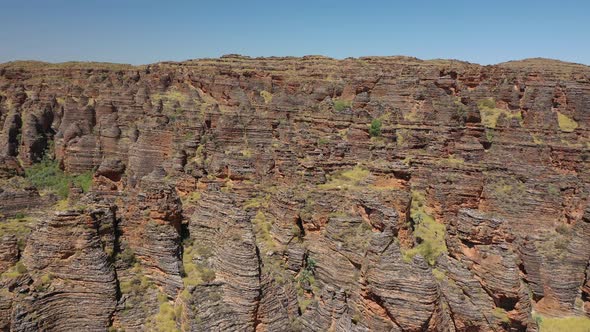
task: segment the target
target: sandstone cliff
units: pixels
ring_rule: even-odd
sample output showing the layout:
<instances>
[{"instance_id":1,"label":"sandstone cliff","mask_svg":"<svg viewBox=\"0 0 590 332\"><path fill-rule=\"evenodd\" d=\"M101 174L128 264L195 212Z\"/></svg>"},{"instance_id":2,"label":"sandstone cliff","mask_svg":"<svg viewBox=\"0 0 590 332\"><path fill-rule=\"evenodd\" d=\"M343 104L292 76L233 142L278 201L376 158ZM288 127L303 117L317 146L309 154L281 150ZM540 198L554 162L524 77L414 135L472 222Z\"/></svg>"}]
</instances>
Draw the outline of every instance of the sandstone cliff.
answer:
<instances>
[{"instance_id":1,"label":"sandstone cliff","mask_svg":"<svg viewBox=\"0 0 590 332\"><path fill-rule=\"evenodd\" d=\"M250 58L232 55L220 58L137 66L91 63L16 62L0 64L0 330L13 331L177 331L536 331L543 322L558 318L587 324L590 308L590 67L544 59L533 59L486 66L447 60L424 61L405 57L373 57L339 60L316 56L297 58Z\"/></svg>"}]
</instances>

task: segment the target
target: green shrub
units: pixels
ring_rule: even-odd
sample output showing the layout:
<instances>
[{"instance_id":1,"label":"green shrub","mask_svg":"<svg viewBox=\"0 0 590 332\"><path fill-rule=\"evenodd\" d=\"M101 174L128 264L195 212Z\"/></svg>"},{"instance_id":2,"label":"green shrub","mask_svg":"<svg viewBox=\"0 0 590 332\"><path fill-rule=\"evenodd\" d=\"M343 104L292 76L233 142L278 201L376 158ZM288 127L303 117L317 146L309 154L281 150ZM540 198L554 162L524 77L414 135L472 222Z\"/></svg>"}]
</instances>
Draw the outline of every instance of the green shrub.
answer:
<instances>
[{"instance_id":1,"label":"green shrub","mask_svg":"<svg viewBox=\"0 0 590 332\"><path fill-rule=\"evenodd\" d=\"M501 202L503 206L509 206L512 204L519 204L523 197L527 197L527 190L526 186L522 180L512 176L502 178L494 178L489 184L490 192L494 198Z\"/></svg>"},{"instance_id":2,"label":"green shrub","mask_svg":"<svg viewBox=\"0 0 590 332\"><path fill-rule=\"evenodd\" d=\"M216 275L214 271L211 269L204 267L201 266L200 268L200 272L201 278L205 283L209 283L215 280Z\"/></svg>"},{"instance_id":3,"label":"green shrub","mask_svg":"<svg viewBox=\"0 0 590 332\"><path fill-rule=\"evenodd\" d=\"M260 195L252 198L244 202L243 208L247 210L248 209L256 209L262 207L268 207L270 198L271 196L268 194L264 195Z\"/></svg>"},{"instance_id":4,"label":"green shrub","mask_svg":"<svg viewBox=\"0 0 590 332\"><path fill-rule=\"evenodd\" d=\"M0 275L0 278L4 277L7 278L16 278L27 272L27 269L21 261L18 261L15 265Z\"/></svg>"},{"instance_id":5,"label":"green shrub","mask_svg":"<svg viewBox=\"0 0 590 332\"><path fill-rule=\"evenodd\" d=\"M306 258L306 263L305 270L312 274L315 274L316 262L313 258L309 257Z\"/></svg>"},{"instance_id":6,"label":"green shrub","mask_svg":"<svg viewBox=\"0 0 590 332\"><path fill-rule=\"evenodd\" d=\"M297 293L298 303L301 312L304 312L310 304L316 302L315 295L319 293L319 289L316 283L315 277L314 277L316 265L316 261L312 257L307 257L305 261L305 265L304 269L300 272L296 280ZM305 290L311 288L311 293Z\"/></svg>"},{"instance_id":7,"label":"green shrub","mask_svg":"<svg viewBox=\"0 0 590 332\"><path fill-rule=\"evenodd\" d=\"M195 204L196 203L200 200L201 196L201 193L197 191L194 191L181 198L183 205L191 204Z\"/></svg>"},{"instance_id":8,"label":"green shrub","mask_svg":"<svg viewBox=\"0 0 590 332\"><path fill-rule=\"evenodd\" d=\"M373 137L379 137L381 134L381 128L382 124L381 120L377 119L373 119L370 126L369 131L370 136Z\"/></svg>"},{"instance_id":9,"label":"green shrub","mask_svg":"<svg viewBox=\"0 0 590 332\"><path fill-rule=\"evenodd\" d=\"M336 99L333 104L334 104L334 109L339 112L351 107L353 102L344 100Z\"/></svg>"},{"instance_id":10,"label":"green shrub","mask_svg":"<svg viewBox=\"0 0 590 332\"><path fill-rule=\"evenodd\" d=\"M72 183L76 186L80 187L85 193L89 191L92 184L92 172L88 171L81 174L77 175L72 178Z\"/></svg>"},{"instance_id":11,"label":"green shrub","mask_svg":"<svg viewBox=\"0 0 590 332\"><path fill-rule=\"evenodd\" d=\"M435 278L439 281L443 281L444 280L446 276L445 272L442 271L436 268L434 268L433 270L432 268L432 273Z\"/></svg>"},{"instance_id":12,"label":"green shrub","mask_svg":"<svg viewBox=\"0 0 590 332\"><path fill-rule=\"evenodd\" d=\"M22 274L27 272L27 269L21 261L20 261L15 265L15 269L18 273Z\"/></svg>"},{"instance_id":13,"label":"green shrub","mask_svg":"<svg viewBox=\"0 0 590 332\"><path fill-rule=\"evenodd\" d=\"M62 198L68 198L69 190L70 185L74 185L80 187L85 192L89 191L92 181L92 175L90 171L74 176L66 174L59 166L58 161L45 156L40 162L32 165L32 166L25 170L26 177L33 185L40 189L45 189L53 192Z\"/></svg>"},{"instance_id":14,"label":"green shrub","mask_svg":"<svg viewBox=\"0 0 590 332\"><path fill-rule=\"evenodd\" d=\"M121 293L126 294L131 294L141 296L150 288L155 288L154 284L144 273L143 268L138 264L136 264L131 271L131 278L124 281L121 281L119 285Z\"/></svg>"},{"instance_id":15,"label":"green shrub","mask_svg":"<svg viewBox=\"0 0 590 332\"><path fill-rule=\"evenodd\" d=\"M132 249L128 247L124 250L124 251L120 253L119 258L120 256L121 261L128 265L132 265L136 262L136 258L134 253Z\"/></svg>"}]
</instances>

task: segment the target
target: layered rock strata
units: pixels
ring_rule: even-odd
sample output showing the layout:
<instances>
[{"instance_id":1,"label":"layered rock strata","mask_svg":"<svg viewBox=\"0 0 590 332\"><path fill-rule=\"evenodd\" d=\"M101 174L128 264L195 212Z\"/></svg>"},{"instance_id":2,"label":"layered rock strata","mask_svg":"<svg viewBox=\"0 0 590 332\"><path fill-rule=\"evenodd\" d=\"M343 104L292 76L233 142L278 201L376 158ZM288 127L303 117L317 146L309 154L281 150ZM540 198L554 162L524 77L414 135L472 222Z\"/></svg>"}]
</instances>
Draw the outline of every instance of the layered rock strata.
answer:
<instances>
[{"instance_id":1,"label":"layered rock strata","mask_svg":"<svg viewBox=\"0 0 590 332\"><path fill-rule=\"evenodd\" d=\"M487 66L448 60L425 61L403 57L373 57L339 60L316 56L297 58L251 58L232 55L220 58L136 66L92 63L51 64L30 62L0 64L0 330L15 331L113 330L198 331L537 331L535 315L583 317L590 314L590 67L538 58ZM91 188L71 188L67 202L54 195L51 187L34 187L27 170L41 161L53 159L67 175L92 174Z\"/></svg>"}]
</instances>

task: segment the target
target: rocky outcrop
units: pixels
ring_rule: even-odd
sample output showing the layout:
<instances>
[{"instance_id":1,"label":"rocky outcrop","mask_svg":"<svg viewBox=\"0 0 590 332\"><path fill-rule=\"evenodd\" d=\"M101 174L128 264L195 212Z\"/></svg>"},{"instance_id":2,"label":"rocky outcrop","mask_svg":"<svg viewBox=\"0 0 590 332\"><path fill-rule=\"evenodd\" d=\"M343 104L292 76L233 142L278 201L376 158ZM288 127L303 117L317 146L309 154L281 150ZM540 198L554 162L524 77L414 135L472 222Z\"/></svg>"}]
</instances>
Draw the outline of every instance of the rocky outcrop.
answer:
<instances>
[{"instance_id":1,"label":"rocky outcrop","mask_svg":"<svg viewBox=\"0 0 590 332\"><path fill-rule=\"evenodd\" d=\"M188 244L183 255L185 283L194 285L186 294L184 310L186 319L183 323L191 330L255 330L261 290L261 282L259 258L252 226L247 215L238 208L230 195L215 191L202 196L197 205L196 213L191 217L188 229ZM199 304L205 304L204 308Z\"/></svg>"},{"instance_id":2,"label":"rocky outcrop","mask_svg":"<svg viewBox=\"0 0 590 332\"><path fill-rule=\"evenodd\" d=\"M535 331L539 327L532 313L553 316L582 316L590 313L590 226L590 113L590 68L539 58L488 66L448 60L425 61L404 57L372 57L338 60L317 56L298 58L251 58L232 55L220 58L137 66L85 63L51 64L23 62L0 64L0 273L0 330L97 330L272 331L297 330L314 331ZM51 185L35 189L24 170L43 158L52 159L65 171L72 187L67 202L53 195ZM78 174L92 174L92 186L75 186Z\"/></svg>"},{"instance_id":3,"label":"rocky outcrop","mask_svg":"<svg viewBox=\"0 0 590 332\"><path fill-rule=\"evenodd\" d=\"M25 289L25 296L20 296L13 302L11 331L25 331L41 329L48 330L78 330L101 331L110 325L110 317L115 307L117 294L115 272L105 251L108 244L102 242L98 231L104 227L103 223L113 223L114 215L108 207L84 212L70 212L60 213L40 224L38 229L31 234L24 251L22 260L31 280ZM80 310L82 307L90 310Z\"/></svg>"}]
</instances>

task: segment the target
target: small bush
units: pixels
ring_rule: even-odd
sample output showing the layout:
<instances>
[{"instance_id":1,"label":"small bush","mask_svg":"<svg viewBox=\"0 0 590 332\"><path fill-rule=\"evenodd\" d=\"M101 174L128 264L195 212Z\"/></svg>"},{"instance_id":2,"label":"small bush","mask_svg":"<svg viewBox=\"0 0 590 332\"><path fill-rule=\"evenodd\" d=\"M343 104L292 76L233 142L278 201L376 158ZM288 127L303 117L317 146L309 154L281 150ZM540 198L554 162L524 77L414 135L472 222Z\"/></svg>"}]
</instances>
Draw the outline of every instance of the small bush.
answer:
<instances>
[{"instance_id":1,"label":"small bush","mask_svg":"<svg viewBox=\"0 0 590 332\"><path fill-rule=\"evenodd\" d=\"M213 253L203 251L207 251L204 246L195 248L191 246L185 246L183 254L183 267L182 276L185 287L199 285L203 283L208 283L214 281L216 276L214 270L210 269L204 262L195 262L195 257L200 255L200 258L205 258Z\"/></svg>"},{"instance_id":2,"label":"small bush","mask_svg":"<svg viewBox=\"0 0 590 332\"><path fill-rule=\"evenodd\" d=\"M39 220L34 218L23 216L25 217L19 218L13 218L5 219L0 222L0 237L7 235L15 235L17 238L18 247L22 250L25 246L26 242L25 240L27 236L32 230Z\"/></svg>"},{"instance_id":3,"label":"small bush","mask_svg":"<svg viewBox=\"0 0 590 332\"><path fill-rule=\"evenodd\" d=\"M203 267L200 268L201 279L206 283L212 282L215 278L216 277L215 272L211 269Z\"/></svg>"},{"instance_id":4,"label":"small bush","mask_svg":"<svg viewBox=\"0 0 590 332\"><path fill-rule=\"evenodd\" d=\"M569 235L570 231L570 229L567 225L563 224L561 224L556 227L556 232L562 235Z\"/></svg>"},{"instance_id":5,"label":"small bush","mask_svg":"<svg viewBox=\"0 0 590 332\"><path fill-rule=\"evenodd\" d=\"M120 257L121 261L128 265L132 265L136 262L136 258L134 253L132 249L128 247L121 253L119 257Z\"/></svg>"},{"instance_id":6,"label":"small bush","mask_svg":"<svg viewBox=\"0 0 590 332\"><path fill-rule=\"evenodd\" d=\"M131 294L141 296L149 289L156 287L153 283L144 273L143 269L137 263L132 270L131 279L124 280L119 283L121 293L126 294Z\"/></svg>"},{"instance_id":7,"label":"small bush","mask_svg":"<svg viewBox=\"0 0 590 332\"><path fill-rule=\"evenodd\" d=\"M20 261L18 261L15 266L14 266L0 275L0 279L1 277L10 278L16 278L27 272L27 270L23 263Z\"/></svg>"},{"instance_id":8,"label":"small bush","mask_svg":"<svg viewBox=\"0 0 590 332\"><path fill-rule=\"evenodd\" d=\"M89 191L92 184L92 173L89 171L84 173L74 176L71 181L73 185L80 187L85 193Z\"/></svg>"},{"instance_id":9,"label":"small bush","mask_svg":"<svg viewBox=\"0 0 590 332\"><path fill-rule=\"evenodd\" d=\"M200 199L201 197L201 193L197 191L195 191L188 194L181 199L183 204L185 205L189 204L193 204L197 203Z\"/></svg>"},{"instance_id":10,"label":"small bush","mask_svg":"<svg viewBox=\"0 0 590 332\"><path fill-rule=\"evenodd\" d=\"M271 231L273 224L273 220L268 218L262 211L258 211L256 215L251 219L256 236L256 239L264 244L264 249L272 251L276 249L276 244L272 235Z\"/></svg>"},{"instance_id":11,"label":"small bush","mask_svg":"<svg viewBox=\"0 0 590 332\"><path fill-rule=\"evenodd\" d=\"M15 265L15 269L18 273L22 274L27 272L27 269L21 261L20 261Z\"/></svg>"},{"instance_id":12,"label":"small bush","mask_svg":"<svg viewBox=\"0 0 590 332\"><path fill-rule=\"evenodd\" d=\"M352 106L352 103L353 102L344 100L336 99L333 104L334 104L334 109L339 112L349 108Z\"/></svg>"},{"instance_id":13,"label":"small bush","mask_svg":"<svg viewBox=\"0 0 590 332\"><path fill-rule=\"evenodd\" d=\"M25 171L27 177L32 184L41 189L48 189L55 192L58 195L63 198L67 198L69 191L69 179L59 167L58 162L45 157L38 163L33 165Z\"/></svg>"},{"instance_id":14,"label":"small bush","mask_svg":"<svg viewBox=\"0 0 590 332\"><path fill-rule=\"evenodd\" d=\"M382 124L381 120L377 119L373 119L370 126L369 133L371 137L379 137L381 134L381 128Z\"/></svg>"},{"instance_id":15,"label":"small bush","mask_svg":"<svg viewBox=\"0 0 590 332\"><path fill-rule=\"evenodd\" d=\"M495 108L496 106L495 100L492 98L486 98L481 100L477 103L477 104L480 109L483 108Z\"/></svg>"},{"instance_id":16,"label":"small bush","mask_svg":"<svg viewBox=\"0 0 590 332\"><path fill-rule=\"evenodd\" d=\"M174 309L173 305L166 301L166 302L160 304L159 312L155 315L154 320L156 331L178 331L176 320L177 320L176 313Z\"/></svg>"},{"instance_id":17,"label":"small bush","mask_svg":"<svg viewBox=\"0 0 590 332\"><path fill-rule=\"evenodd\" d=\"M315 274L316 262L313 258L309 257L306 258L306 263L305 270L312 274Z\"/></svg>"}]
</instances>

